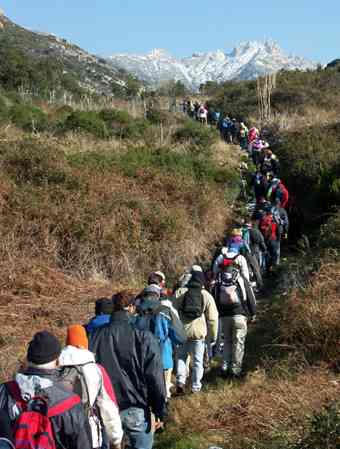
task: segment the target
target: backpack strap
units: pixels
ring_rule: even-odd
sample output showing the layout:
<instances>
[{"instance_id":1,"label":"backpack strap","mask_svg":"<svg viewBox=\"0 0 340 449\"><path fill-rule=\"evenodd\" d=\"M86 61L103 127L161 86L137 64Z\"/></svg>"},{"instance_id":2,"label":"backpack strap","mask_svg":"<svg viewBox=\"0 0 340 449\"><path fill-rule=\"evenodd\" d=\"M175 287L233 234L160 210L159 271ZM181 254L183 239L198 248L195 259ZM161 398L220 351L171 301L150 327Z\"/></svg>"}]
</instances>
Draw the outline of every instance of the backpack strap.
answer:
<instances>
[{"instance_id":1,"label":"backpack strap","mask_svg":"<svg viewBox=\"0 0 340 449\"><path fill-rule=\"evenodd\" d=\"M81 401L80 397L76 395L73 395L53 406L48 409L48 416L49 418L54 417L60 415L69 410L75 406L81 403Z\"/></svg>"}]
</instances>

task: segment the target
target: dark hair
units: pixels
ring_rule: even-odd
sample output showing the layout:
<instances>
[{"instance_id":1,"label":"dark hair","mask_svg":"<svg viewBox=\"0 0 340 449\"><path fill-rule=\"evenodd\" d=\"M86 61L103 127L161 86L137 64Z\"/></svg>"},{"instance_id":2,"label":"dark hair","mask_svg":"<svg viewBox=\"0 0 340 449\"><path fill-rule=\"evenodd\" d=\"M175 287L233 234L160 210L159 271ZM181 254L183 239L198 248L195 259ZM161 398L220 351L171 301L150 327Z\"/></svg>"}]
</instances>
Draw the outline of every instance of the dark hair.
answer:
<instances>
[{"instance_id":1,"label":"dark hair","mask_svg":"<svg viewBox=\"0 0 340 449\"><path fill-rule=\"evenodd\" d=\"M163 282L163 278L159 275L155 273L151 273L149 276L148 281L148 285L150 285L154 284L159 285Z\"/></svg>"},{"instance_id":2,"label":"dark hair","mask_svg":"<svg viewBox=\"0 0 340 449\"><path fill-rule=\"evenodd\" d=\"M97 299L95 305L95 314L96 316L101 315L110 315L113 311L113 306L112 299L110 299L105 297Z\"/></svg>"},{"instance_id":3,"label":"dark hair","mask_svg":"<svg viewBox=\"0 0 340 449\"><path fill-rule=\"evenodd\" d=\"M113 312L121 311L126 309L130 305L134 305L135 303L135 295L129 291L128 290L124 290L113 295L112 299L113 305Z\"/></svg>"}]
</instances>

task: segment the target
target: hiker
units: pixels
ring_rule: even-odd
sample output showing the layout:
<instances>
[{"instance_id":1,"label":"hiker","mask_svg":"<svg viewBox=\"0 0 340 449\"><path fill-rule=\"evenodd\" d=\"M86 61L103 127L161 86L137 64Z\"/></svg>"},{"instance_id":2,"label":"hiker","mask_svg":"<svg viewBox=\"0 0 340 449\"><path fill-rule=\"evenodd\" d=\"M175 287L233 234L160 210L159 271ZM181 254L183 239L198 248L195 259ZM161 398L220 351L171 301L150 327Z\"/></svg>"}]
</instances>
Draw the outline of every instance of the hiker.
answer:
<instances>
[{"instance_id":1,"label":"hiker","mask_svg":"<svg viewBox=\"0 0 340 449\"><path fill-rule=\"evenodd\" d=\"M271 205L267 209L265 214L262 218L259 223L259 228L264 238L267 249L268 250L266 263L268 271L272 271L273 267L279 265L280 249L280 243L281 237L280 226L275 223L273 215Z\"/></svg>"},{"instance_id":2,"label":"hiker","mask_svg":"<svg viewBox=\"0 0 340 449\"><path fill-rule=\"evenodd\" d=\"M254 321L256 314L256 302L254 294L248 281L242 276L238 267L234 264L223 267L217 278L215 299L220 317L221 329L224 335L223 358L223 363L221 369L223 376L230 375L237 377L241 376L245 347L245 342L247 334L247 319Z\"/></svg>"},{"instance_id":3,"label":"hiker","mask_svg":"<svg viewBox=\"0 0 340 449\"><path fill-rule=\"evenodd\" d=\"M279 161L275 154L274 155L272 151L269 147L264 150L264 158L262 163L261 164L261 172L266 176L268 175L267 174L272 172L275 176L279 175L280 166Z\"/></svg>"},{"instance_id":4,"label":"hiker","mask_svg":"<svg viewBox=\"0 0 340 449\"><path fill-rule=\"evenodd\" d=\"M278 198L275 205L274 205L271 210L273 217L274 222L278 225L279 229L279 232L281 239L287 240L288 238L289 226L289 219L287 211L283 208L282 209L280 201ZM278 258L280 261L280 249L279 247L279 253Z\"/></svg>"},{"instance_id":5,"label":"hiker","mask_svg":"<svg viewBox=\"0 0 340 449\"><path fill-rule=\"evenodd\" d=\"M229 116L225 116L221 123L221 133L223 140L224 140L228 143L232 144L233 143L232 138L232 133L233 123Z\"/></svg>"},{"instance_id":6,"label":"hiker","mask_svg":"<svg viewBox=\"0 0 340 449\"><path fill-rule=\"evenodd\" d=\"M267 249L264 238L258 227L258 222L254 217L249 224L249 242L252 254L256 257L258 263L261 270L264 271L265 267L265 256L267 252Z\"/></svg>"},{"instance_id":7,"label":"hiker","mask_svg":"<svg viewBox=\"0 0 340 449\"><path fill-rule=\"evenodd\" d=\"M240 125L239 136L240 146L242 150L247 150L248 144L248 131L249 133L247 126L243 123L245 122L241 122Z\"/></svg>"},{"instance_id":8,"label":"hiker","mask_svg":"<svg viewBox=\"0 0 340 449\"><path fill-rule=\"evenodd\" d=\"M61 353L61 344L55 336L46 331L42 331L35 334L28 347L27 354L27 368L16 374L13 381L0 385L0 408L9 416L14 434L14 445L16 448L20 440L20 447L43 447L47 449L52 448L54 443L57 449L91 449L92 445L89 424L84 409L78 396L66 390L61 383L58 368L58 360ZM40 435L38 440L32 441L38 431Z\"/></svg>"},{"instance_id":9,"label":"hiker","mask_svg":"<svg viewBox=\"0 0 340 449\"><path fill-rule=\"evenodd\" d=\"M166 286L166 278L164 273L160 271L151 272L148 278L148 285L157 285L162 289L164 289Z\"/></svg>"},{"instance_id":10,"label":"hiker","mask_svg":"<svg viewBox=\"0 0 340 449\"><path fill-rule=\"evenodd\" d=\"M260 170L257 170L252 176L252 178L250 184L253 188L256 201L257 205L259 203L261 198L265 198L267 194L268 190L268 181L266 176L262 174Z\"/></svg>"},{"instance_id":11,"label":"hiker","mask_svg":"<svg viewBox=\"0 0 340 449\"><path fill-rule=\"evenodd\" d=\"M199 108L197 114L198 119L202 124L207 125L208 121L207 123L208 113L208 109L202 103Z\"/></svg>"},{"instance_id":12,"label":"hiker","mask_svg":"<svg viewBox=\"0 0 340 449\"><path fill-rule=\"evenodd\" d=\"M161 291L159 287L155 285L149 285L142 293L139 308L139 315L136 320L135 325L137 329L144 331L150 331L156 338L160 345L161 355L165 381L167 392L167 399L171 398L173 362L174 356L172 348L184 344L186 340L186 335L184 327L178 316L178 312L172 314L172 309L161 303Z\"/></svg>"},{"instance_id":13,"label":"hiker","mask_svg":"<svg viewBox=\"0 0 340 449\"><path fill-rule=\"evenodd\" d=\"M113 308L112 300L107 298L101 298L96 301L95 306L95 317L90 320L90 321L86 326L86 330L88 334L90 334L99 328L109 323L110 321Z\"/></svg>"},{"instance_id":14,"label":"hiker","mask_svg":"<svg viewBox=\"0 0 340 449\"><path fill-rule=\"evenodd\" d=\"M184 325L187 337L186 343L177 349L177 375L176 379L177 389L177 394L185 394L186 381L188 377L188 368L187 364L189 353L192 358L192 381L191 392L196 393L200 391L202 387L202 380L204 372L204 355L206 347L206 339L209 344L213 344L216 342L218 329L218 314L214 300L210 293L204 288L205 280L203 270L199 267L195 267L196 269L191 271L191 277L186 287L178 289L176 292L175 306L179 312L180 318Z\"/></svg>"},{"instance_id":15,"label":"hiker","mask_svg":"<svg viewBox=\"0 0 340 449\"><path fill-rule=\"evenodd\" d=\"M243 277L249 281L250 277L248 265L246 258L241 254L240 254L235 251L230 251L229 246L225 246L221 249L220 254L215 260L212 269L215 279L217 275L221 270L223 266L234 264L238 266Z\"/></svg>"},{"instance_id":16,"label":"hiker","mask_svg":"<svg viewBox=\"0 0 340 449\"><path fill-rule=\"evenodd\" d=\"M255 140L259 137L259 130L255 127L253 127L249 129L248 136L248 151L250 155L252 152L252 145Z\"/></svg>"},{"instance_id":17,"label":"hiker","mask_svg":"<svg viewBox=\"0 0 340 449\"><path fill-rule=\"evenodd\" d=\"M85 410L87 412L92 434L92 448L109 448L109 442L115 448L120 449L123 435L122 426L115 394L110 380L104 368L96 364L95 357L93 353L88 350L88 340L84 326L80 325L73 325L68 327L67 332L67 338L66 342L67 346L63 349L59 358L59 363L62 370L61 376L64 387L76 394L80 397Z\"/></svg>"},{"instance_id":18,"label":"hiker","mask_svg":"<svg viewBox=\"0 0 340 449\"><path fill-rule=\"evenodd\" d=\"M249 253L250 249L247 241L243 239L243 233L242 228L234 228L231 233L231 237L227 241L225 246L227 246L229 250L229 252L236 252L234 253L245 255L245 253Z\"/></svg>"},{"instance_id":19,"label":"hiker","mask_svg":"<svg viewBox=\"0 0 340 449\"><path fill-rule=\"evenodd\" d=\"M130 315L135 313L135 297L126 290L113 295L113 311L110 324L97 330L90 335L89 349L95 353L97 361L105 368L115 389L124 432L127 439L127 446L132 449L151 449L153 445L153 432L151 426L151 411L155 416L155 429L161 428L167 413L166 392L159 345L152 333L136 329L130 321Z\"/></svg>"},{"instance_id":20,"label":"hiker","mask_svg":"<svg viewBox=\"0 0 340 449\"><path fill-rule=\"evenodd\" d=\"M257 288L258 290L262 289L263 285L263 281L261 271L261 266L257 256L253 251L253 244L251 247L251 239L254 238L254 231L252 227L252 223L248 221L243 223L242 230L242 238L247 244L249 251L243 253L245 257L249 268L250 280L252 287ZM258 231L260 237L263 241L263 235ZM263 243L264 247L265 247L264 241Z\"/></svg>"},{"instance_id":21,"label":"hiker","mask_svg":"<svg viewBox=\"0 0 340 449\"><path fill-rule=\"evenodd\" d=\"M252 142L251 147L251 154L253 162L256 167L260 166L263 162L264 158L264 149L269 147L269 145L265 142L260 139L261 138L257 138Z\"/></svg>"},{"instance_id":22,"label":"hiker","mask_svg":"<svg viewBox=\"0 0 340 449\"><path fill-rule=\"evenodd\" d=\"M13 435L11 427L11 423L9 417L5 411L1 409L0 414L0 449L15 449L14 444Z\"/></svg>"},{"instance_id":23,"label":"hiker","mask_svg":"<svg viewBox=\"0 0 340 449\"><path fill-rule=\"evenodd\" d=\"M269 173L267 176L269 183L266 196L267 200L273 204L277 204L279 202L280 207L287 209L289 200L289 192L285 186L279 178L275 177L273 173Z\"/></svg>"}]
</instances>

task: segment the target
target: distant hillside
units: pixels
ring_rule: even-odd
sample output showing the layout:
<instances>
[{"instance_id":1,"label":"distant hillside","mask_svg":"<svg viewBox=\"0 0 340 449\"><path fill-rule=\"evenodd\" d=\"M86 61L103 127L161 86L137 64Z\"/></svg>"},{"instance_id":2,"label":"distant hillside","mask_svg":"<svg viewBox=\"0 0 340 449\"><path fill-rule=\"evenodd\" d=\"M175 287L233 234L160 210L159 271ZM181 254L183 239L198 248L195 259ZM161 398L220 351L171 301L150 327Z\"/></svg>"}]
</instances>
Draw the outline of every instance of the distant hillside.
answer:
<instances>
[{"instance_id":1,"label":"distant hillside","mask_svg":"<svg viewBox=\"0 0 340 449\"><path fill-rule=\"evenodd\" d=\"M182 81L186 86L196 90L207 81L222 82L229 80L249 80L268 73L276 72L282 69L289 70L299 70L316 69L316 64L303 58L287 55L275 42L260 42L255 41L242 43L230 53L226 53L220 50L206 53L197 53L189 57L179 59L172 56L164 50L154 50L146 55L138 55L120 54L114 55L109 59L114 68L122 68L154 86L168 80Z\"/></svg>"},{"instance_id":2,"label":"distant hillside","mask_svg":"<svg viewBox=\"0 0 340 449\"><path fill-rule=\"evenodd\" d=\"M18 55L23 54L28 57L30 64L41 64L41 67L44 71L44 65L47 61L54 72L55 83L59 84L66 80L66 85L73 81L82 89L99 94L111 94L113 85L124 85L124 81L126 76L123 71L113 68L106 60L93 55L66 40L47 33L34 32L24 28L14 23L4 15L0 15L0 49L2 50L0 56L2 68L4 71L4 66L8 65L8 52L11 52L12 59L16 59L17 67L19 72L21 71L23 81L27 80L24 75L28 71L27 67L23 67L24 71L22 73L18 59Z\"/></svg>"}]
</instances>

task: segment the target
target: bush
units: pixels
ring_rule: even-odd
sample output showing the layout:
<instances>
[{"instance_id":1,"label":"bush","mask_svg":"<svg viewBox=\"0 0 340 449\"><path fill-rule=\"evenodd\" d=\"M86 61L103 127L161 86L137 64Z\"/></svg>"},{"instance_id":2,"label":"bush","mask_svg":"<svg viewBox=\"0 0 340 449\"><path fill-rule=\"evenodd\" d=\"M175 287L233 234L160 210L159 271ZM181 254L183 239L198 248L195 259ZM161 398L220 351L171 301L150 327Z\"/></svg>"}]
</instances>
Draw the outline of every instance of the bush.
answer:
<instances>
[{"instance_id":1,"label":"bush","mask_svg":"<svg viewBox=\"0 0 340 449\"><path fill-rule=\"evenodd\" d=\"M205 126L203 126L199 123L194 121L188 120L184 125L175 132L174 138L176 142L184 143L188 142L194 146L198 147L205 152L210 152L212 145L217 141L219 137L217 132L215 129Z\"/></svg>"},{"instance_id":2,"label":"bush","mask_svg":"<svg viewBox=\"0 0 340 449\"><path fill-rule=\"evenodd\" d=\"M15 104L10 108L9 115L14 124L23 129L30 132L39 131L43 131L47 129L48 125L48 119L46 114L40 109L32 105L26 104Z\"/></svg>"},{"instance_id":3,"label":"bush","mask_svg":"<svg viewBox=\"0 0 340 449\"><path fill-rule=\"evenodd\" d=\"M2 157L5 170L14 179L17 184L30 184L38 186L63 184L67 188L79 188L80 186L77 178L70 175L67 169L66 161L63 153L55 151L53 148L49 147L42 148L33 142L28 140L9 148L3 153Z\"/></svg>"},{"instance_id":4,"label":"bush","mask_svg":"<svg viewBox=\"0 0 340 449\"><path fill-rule=\"evenodd\" d=\"M108 129L113 128L119 127L120 128L128 125L133 119L129 113L127 111L114 109L106 109L99 112L99 116L106 124L108 128Z\"/></svg>"},{"instance_id":5,"label":"bush","mask_svg":"<svg viewBox=\"0 0 340 449\"><path fill-rule=\"evenodd\" d=\"M95 136L101 138L106 138L109 134L105 123L100 117L98 113L91 111L88 112L84 111L74 111L67 117L62 127L64 130L71 131L84 131L94 135Z\"/></svg>"},{"instance_id":6,"label":"bush","mask_svg":"<svg viewBox=\"0 0 340 449\"><path fill-rule=\"evenodd\" d=\"M319 412L316 412L311 422L311 428L308 434L294 449L339 449L340 445L340 402L335 402L330 405Z\"/></svg>"}]
</instances>

